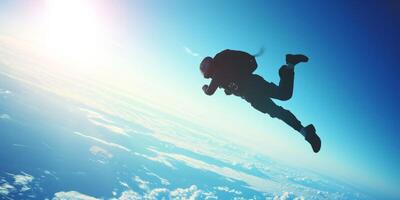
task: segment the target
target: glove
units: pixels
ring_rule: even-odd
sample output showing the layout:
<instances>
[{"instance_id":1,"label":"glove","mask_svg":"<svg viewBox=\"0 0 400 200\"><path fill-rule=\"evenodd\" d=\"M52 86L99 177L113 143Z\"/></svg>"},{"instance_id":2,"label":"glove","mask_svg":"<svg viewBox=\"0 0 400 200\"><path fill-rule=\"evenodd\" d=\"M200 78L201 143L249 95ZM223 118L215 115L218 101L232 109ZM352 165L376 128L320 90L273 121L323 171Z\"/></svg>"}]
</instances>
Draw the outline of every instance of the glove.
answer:
<instances>
[{"instance_id":1,"label":"glove","mask_svg":"<svg viewBox=\"0 0 400 200\"><path fill-rule=\"evenodd\" d=\"M203 85L202 89L206 94L207 88L208 90L208 85Z\"/></svg>"},{"instance_id":2,"label":"glove","mask_svg":"<svg viewBox=\"0 0 400 200\"><path fill-rule=\"evenodd\" d=\"M230 90L229 89L225 89L224 91L226 95L230 95L234 93Z\"/></svg>"}]
</instances>

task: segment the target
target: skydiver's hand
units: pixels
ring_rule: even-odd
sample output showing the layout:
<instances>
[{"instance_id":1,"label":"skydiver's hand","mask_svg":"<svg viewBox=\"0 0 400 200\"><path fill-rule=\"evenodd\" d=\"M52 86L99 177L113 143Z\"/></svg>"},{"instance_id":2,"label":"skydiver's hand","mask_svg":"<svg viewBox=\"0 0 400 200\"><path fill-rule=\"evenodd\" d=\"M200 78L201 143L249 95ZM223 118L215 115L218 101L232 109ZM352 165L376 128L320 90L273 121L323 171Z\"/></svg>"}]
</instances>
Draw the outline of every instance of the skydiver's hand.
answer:
<instances>
[{"instance_id":1,"label":"skydiver's hand","mask_svg":"<svg viewBox=\"0 0 400 200\"><path fill-rule=\"evenodd\" d=\"M203 85L202 90L205 91L203 92L207 94L207 92L206 92L208 88L208 85Z\"/></svg>"},{"instance_id":2,"label":"skydiver's hand","mask_svg":"<svg viewBox=\"0 0 400 200\"><path fill-rule=\"evenodd\" d=\"M234 93L230 90L229 89L225 89L224 91L226 95L230 95Z\"/></svg>"}]
</instances>

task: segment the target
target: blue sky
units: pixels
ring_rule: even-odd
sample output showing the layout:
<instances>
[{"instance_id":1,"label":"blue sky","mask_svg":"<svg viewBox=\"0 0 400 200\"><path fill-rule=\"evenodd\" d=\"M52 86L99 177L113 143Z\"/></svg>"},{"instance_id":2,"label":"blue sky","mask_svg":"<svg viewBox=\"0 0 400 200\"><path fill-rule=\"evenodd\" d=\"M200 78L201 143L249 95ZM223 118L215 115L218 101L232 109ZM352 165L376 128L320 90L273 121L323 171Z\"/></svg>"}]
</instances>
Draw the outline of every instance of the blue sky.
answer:
<instances>
[{"instance_id":1,"label":"blue sky","mask_svg":"<svg viewBox=\"0 0 400 200\"><path fill-rule=\"evenodd\" d=\"M200 119L199 123L225 130L224 134L246 139L247 145L266 152L273 157L307 168L316 169L328 174L376 188L382 192L395 193L395 188L400 182L400 162L399 110L400 84L398 76L398 53L400 49L400 25L399 6L393 1L343 1L327 2L309 1L298 3L287 1L251 1L188 1L125 1L112 4L102 2L110 7L109 12L103 19L105 31L120 48L112 52L127 61L128 65L117 65L103 69L131 73L132 79L140 79L155 89L148 92L150 96L160 93L170 94L164 103L171 107L179 107ZM321 152L315 155L299 135L282 123L259 113L241 99L225 95L220 90L215 96L209 97L202 94L201 86L209 82L200 76L198 64L203 56L214 55L221 50L229 48L256 53L261 46L265 48L264 56L258 58L259 67L256 72L271 81L278 82L278 69L283 64L285 53L304 53L310 57L310 63L299 65L296 70L294 98L287 102L275 102L293 111L304 124L314 123L323 142ZM23 33L35 29L28 23L41 12L40 3L27 4L23 1L1 1L0 9L0 34L25 37ZM232 126L232 120L237 120L241 127ZM124 84L125 88L136 88L141 86ZM190 55L188 48L199 56Z\"/></svg>"},{"instance_id":2,"label":"blue sky","mask_svg":"<svg viewBox=\"0 0 400 200\"><path fill-rule=\"evenodd\" d=\"M257 72L272 81L278 82L277 70L283 62L283 56L287 53L304 53L310 56L310 63L299 66L296 72L295 92L292 101L279 103L292 110L305 123L314 123L323 140L323 149L319 158L323 160L336 160L338 165L345 165L348 171L340 173L349 174L355 172L371 180L375 177L388 185L397 183L400 175L397 170L400 162L399 156L398 115L399 107L396 103L400 95L396 54L399 50L398 28L399 22L398 9L389 2L350 2L320 3L310 1L298 4L292 2L246 3L235 1L227 3L219 2L166 3L154 2L144 6L145 15L149 16L148 27L155 35L149 48L157 49L164 54L166 62L177 63L174 68L165 68L160 79L167 77L175 77L177 88L186 86L188 93L193 91L195 84L199 87L208 81L195 79L188 84L187 75L198 73L188 66L196 66L201 58L190 58L180 54L181 46L185 46L203 56L212 55L225 48L239 49L255 53L262 45L266 50L265 56L258 58L259 66ZM229 106L242 108L242 104L222 95L217 95L218 102L211 102L223 106ZM254 123L263 123L264 117L250 114ZM275 120L272 128L285 125ZM335 172L335 166L325 166ZM248 112L257 112L248 106ZM285 135L289 141L291 135Z\"/></svg>"}]
</instances>

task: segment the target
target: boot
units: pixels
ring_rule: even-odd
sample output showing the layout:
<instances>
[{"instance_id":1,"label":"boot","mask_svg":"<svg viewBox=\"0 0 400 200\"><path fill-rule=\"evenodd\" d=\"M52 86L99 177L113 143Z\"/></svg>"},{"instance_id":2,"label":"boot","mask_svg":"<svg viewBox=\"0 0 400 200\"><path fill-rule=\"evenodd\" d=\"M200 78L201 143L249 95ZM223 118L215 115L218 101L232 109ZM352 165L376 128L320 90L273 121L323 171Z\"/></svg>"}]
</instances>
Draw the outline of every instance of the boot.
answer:
<instances>
[{"instance_id":1,"label":"boot","mask_svg":"<svg viewBox=\"0 0 400 200\"><path fill-rule=\"evenodd\" d=\"M301 131L305 131L305 140L311 144L313 150L315 153L319 152L319 151L321 147L321 141L319 137L316 133L315 127L311 124L307 126Z\"/></svg>"},{"instance_id":2,"label":"boot","mask_svg":"<svg viewBox=\"0 0 400 200\"><path fill-rule=\"evenodd\" d=\"M304 55L300 54L287 54L286 57L286 62L287 64L291 64L295 65L301 62L308 62L308 57Z\"/></svg>"}]
</instances>

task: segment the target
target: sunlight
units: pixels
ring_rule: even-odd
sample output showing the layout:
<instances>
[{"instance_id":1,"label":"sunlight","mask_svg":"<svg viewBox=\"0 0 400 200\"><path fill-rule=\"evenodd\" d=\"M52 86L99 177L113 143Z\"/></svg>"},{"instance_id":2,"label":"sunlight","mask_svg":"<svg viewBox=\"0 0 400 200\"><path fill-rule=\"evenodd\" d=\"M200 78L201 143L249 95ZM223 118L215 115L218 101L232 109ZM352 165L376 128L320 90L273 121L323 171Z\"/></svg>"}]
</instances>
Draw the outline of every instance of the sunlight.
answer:
<instances>
[{"instance_id":1,"label":"sunlight","mask_svg":"<svg viewBox=\"0 0 400 200\"><path fill-rule=\"evenodd\" d=\"M41 34L41 42L45 52L47 54L58 59L62 59L64 63L74 62L74 65L85 66L86 69L91 66L95 65L98 58L103 58L107 55L106 50L107 43L110 41L107 37L107 28L101 19L104 18L96 12L95 1L85 0L46 0L43 16L42 24L38 30Z\"/></svg>"}]
</instances>

